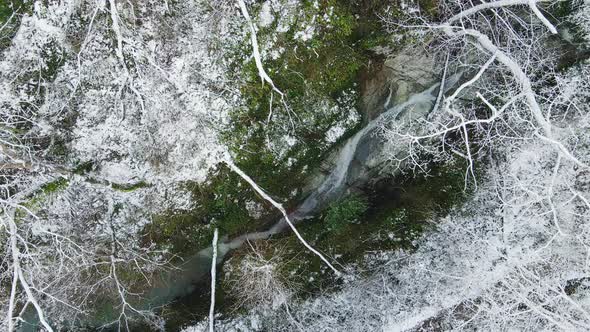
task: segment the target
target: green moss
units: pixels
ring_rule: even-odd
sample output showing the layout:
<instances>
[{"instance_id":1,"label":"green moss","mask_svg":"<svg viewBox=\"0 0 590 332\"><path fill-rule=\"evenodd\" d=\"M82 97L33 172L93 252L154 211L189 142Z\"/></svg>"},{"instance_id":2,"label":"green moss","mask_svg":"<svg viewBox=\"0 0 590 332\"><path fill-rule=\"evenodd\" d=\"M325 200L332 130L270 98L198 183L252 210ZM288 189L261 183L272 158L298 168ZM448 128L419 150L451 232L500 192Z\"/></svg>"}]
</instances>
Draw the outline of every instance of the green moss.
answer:
<instances>
[{"instance_id":1,"label":"green moss","mask_svg":"<svg viewBox=\"0 0 590 332\"><path fill-rule=\"evenodd\" d=\"M73 173L80 175L86 174L93 170L94 168L94 162L92 161L87 161L85 162L77 162L76 165L73 170Z\"/></svg>"},{"instance_id":2,"label":"green moss","mask_svg":"<svg viewBox=\"0 0 590 332\"><path fill-rule=\"evenodd\" d=\"M119 191L128 192L134 191L142 188L146 188L151 186L151 184L147 183L144 181L138 181L140 182L129 184L122 184L112 183L112 188Z\"/></svg>"},{"instance_id":3,"label":"green moss","mask_svg":"<svg viewBox=\"0 0 590 332\"><path fill-rule=\"evenodd\" d=\"M153 222L146 227L144 234L145 240L155 243L162 247L170 246L173 252L180 255L193 253L207 246L211 243L213 229L218 228L222 234L232 237L257 229L267 222L266 215L258 219L251 218L245 204L250 201L260 202L259 198L241 178L226 167L221 167L216 171L212 172L209 177L210 181L205 184L187 184L187 189L192 191L193 201L199 204L188 211L169 211L161 215L154 216Z\"/></svg>"},{"instance_id":4,"label":"green moss","mask_svg":"<svg viewBox=\"0 0 590 332\"><path fill-rule=\"evenodd\" d=\"M439 0L419 0L418 2L421 10L423 14L426 14L427 16L434 17L438 14L438 8Z\"/></svg>"},{"instance_id":5,"label":"green moss","mask_svg":"<svg viewBox=\"0 0 590 332\"><path fill-rule=\"evenodd\" d=\"M171 247L173 254L190 254L207 245L209 238L210 228L206 227L202 222L199 222L199 216L195 214L178 212L178 213L170 212L163 215L154 216L146 231L144 238L148 239L157 245L161 248Z\"/></svg>"},{"instance_id":6,"label":"green moss","mask_svg":"<svg viewBox=\"0 0 590 332\"><path fill-rule=\"evenodd\" d=\"M0 3L0 25L2 25L6 23L6 22L14 12L14 3L9 1L3 1L1 2Z\"/></svg>"},{"instance_id":7,"label":"green moss","mask_svg":"<svg viewBox=\"0 0 590 332\"><path fill-rule=\"evenodd\" d=\"M275 47L286 50L276 59L265 59L264 66L278 88L285 93L285 100L281 100L268 84L262 84L254 61L250 61L251 47L248 38L232 57L233 68L241 83L240 89L245 101L244 106L231 111L231 122L222 138L231 149L236 163L270 194L289 208L301 199L301 189L306 182L307 172L318 165L333 145L325 142L325 133L336 123L342 123L349 115L345 112L319 112L318 105L328 108L353 106L357 103L359 74L372 56L368 49L386 41L376 17L358 11L363 6L353 6L345 1L328 0L319 2L319 7L314 7L312 1L303 1L300 14L286 33L276 33L276 23L266 28L261 28L257 35L261 45L269 38L276 38ZM229 237L262 228L276 217L273 209L266 205L269 214L257 219L249 217L246 203L250 201L262 202L249 186L224 166L210 175L208 183L203 185L188 184L198 205L188 211L170 211L154 218L153 223L146 228L145 238L162 246L170 246L175 254L189 253L209 245L214 226ZM351 217L364 208L349 200L338 209L345 223L352 221ZM306 41L294 38L296 33L314 18L317 28L313 39ZM297 138L295 144L287 148L282 156L269 147L269 142L281 144L286 134ZM351 123L343 139L352 134L359 124ZM335 216L331 223L334 228L341 227ZM274 117L266 123L272 106ZM289 109L284 109L284 102L288 102ZM354 95L352 100L343 97ZM370 36L370 42L365 41Z\"/></svg>"},{"instance_id":8,"label":"green moss","mask_svg":"<svg viewBox=\"0 0 590 332\"><path fill-rule=\"evenodd\" d=\"M9 46L12 39L16 33L20 24L21 16L22 13L30 12L32 7L32 1L14 0L2 0L0 3L0 27L4 27L0 33L0 51ZM12 16L14 12L16 14Z\"/></svg>"},{"instance_id":9,"label":"green moss","mask_svg":"<svg viewBox=\"0 0 590 332\"><path fill-rule=\"evenodd\" d=\"M43 194L51 194L66 188L69 184L69 180L65 178L60 178L52 182L46 184L41 187L41 190Z\"/></svg>"},{"instance_id":10,"label":"green moss","mask_svg":"<svg viewBox=\"0 0 590 332\"><path fill-rule=\"evenodd\" d=\"M245 102L243 106L232 110L230 124L226 129L222 139L231 149L235 162L267 192L290 208L299 201L310 170L317 167L334 144L325 141L325 133L336 123L341 123L350 115L345 111L321 112L317 107L349 109L357 103L360 74L373 55L369 49L388 40L382 32L380 20L373 13L361 12L362 6L338 0L319 1L319 7L314 7L312 1L303 1L300 12L285 33L277 33L277 23L259 30L257 36L261 46L271 38L276 41L274 47L285 50L277 59L264 58L264 66L278 88L285 93L289 109L285 109L283 101L267 84L262 84L255 64L251 57L251 48L248 36L230 59ZM213 227L218 227L222 233L230 237L263 227L276 218L274 209L266 205L268 214L258 219L251 218L246 208L247 201L261 202L260 198L241 179L226 168L222 167L210 175L210 181L205 185L187 184L193 195L193 199L198 205L188 211L169 211L159 216L154 216L154 222L146 228L145 238L162 246L170 246L175 253L193 252L209 244ZM316 28L313 39L306 41L295 38L295 34L314 18ZM279 154L268 144L283 144L285 135L297 138L294 144L285 149L284 154ZM342 140L353 134L361 123L350 123ZM274 117L266 123L272 106ZM383 2L376 1L374 6L383 6ZM253 5L253 14L258 5Z\"/></svg>"},{"instance_id":11,"label":"green moss","mask_svg":"<svg viewBox=\"0 0 590 332\"><path fill-rule=\"evenodd\" d=\"M352 195L330 205L325 216L324 221L328 226L329 230L337 232L339 231L348 224L357 222L362 215L368 208L368 204L366 198L356 195Z\"/></svg>"},{"instance_id":12,"label":"green moss","mask_svg":"<svg viewBox=\"0 0 590 332\"><path fill-rule=\"evenodd\" d=\"M30 199L22 204L30 210L34 212L43 207L44 203L48 199L54 194L67 188L69 184L69 180L66 178L61 178L61 177L51 182L49 182L41 186L38 191L35 192ZM28 212L19 210L17 210L17 217L24 217L28 215Z\"/></svg>"}]
</instances>

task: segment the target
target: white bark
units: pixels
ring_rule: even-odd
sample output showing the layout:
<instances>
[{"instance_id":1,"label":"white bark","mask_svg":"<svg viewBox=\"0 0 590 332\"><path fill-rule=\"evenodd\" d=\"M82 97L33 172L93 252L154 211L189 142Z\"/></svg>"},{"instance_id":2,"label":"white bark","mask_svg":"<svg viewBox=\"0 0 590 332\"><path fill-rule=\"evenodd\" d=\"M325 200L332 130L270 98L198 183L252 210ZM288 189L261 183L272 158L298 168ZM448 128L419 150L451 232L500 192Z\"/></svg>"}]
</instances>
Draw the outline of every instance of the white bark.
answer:
<instances>
[{"instance_id":1,"label":"white bark","mask_svg":"<svg viewBox=\"0 0 590 332\"><path fill-rule=\"evenodd\" d=\"M541 13L536 5L538 3L546 2L550 2L552 0L500 0L496 1L492 1L483 3L462 11L448 19L446 22L450 24L463 19L471 16L481 11L498 8L521 5L529 5L535 14L548 28L552 33L557 33L555 28Z\"/></svg>"},{"instance_id":2,"label":"white bark","mask_svg":"<svg viewBox=\"0 0 590 332\"><path fill-rule=\"evenodd\" d=\"M551 125L545 118L537 101L535 92L533 91L531 82L528 76L523 71L521 66L509 56L501 50L484 34L474 29L461 29L457 31L454 27L446 27L445 32L450 36L456 36L465 35L474 37L482 48L494 55L497 60L509 69L515 79L520 85L534 119L547 137L552 137L552 130Z\"/></svg>"},{"instance_id":3,"label":"white bark","mask_svg":"<svg viewBox=\"0 0 590 332\"><path fill-rule=\"evenodd\" d=\"M18 247L18 239L19 237L16 224L15 223L12 215L5 215L5 222L8 224L10 237L10 248L12 255L12 260L14 277L13 280L18 279L18 282L26 293L27 299L34 307L41 324L47 331L52 332L54 331L45 318L44 312L37 300L22 270L20 258L20 251ZM12 320L12 311L11 311L9 313L9 332L11 327L13 329ZM11 309L12 310L14 309L14 302L11 301ZM12 286L12 291L16 291L14 282ZM14 293L11 293L11 300L14 298Z\"/></svg>"},{"instance_id":4,"label":"white bark","mask_svg":"<svg viewBox=\"0 0 590 332\"><path fill-rule=\"evenodd\" d=\"M340 276L341 274L322 254L311 246L307 242L301 235L296 228L290 219L287 212L281 204L277 202L260 188L253 180L238 167L227 157L226 163L231 169L243 179L259 194L267 201L280 211L284 218L286 222L295 234L301 243L309 250L321 259L336 275Z\"/></svg>"},{"instance_id":5,"label":"white bark","mask_svg":"<svg viewBox=\"0 0 590 332\"><path fill-rule=\"evenodd\" d=\"M110 14L112 22L112 27L117 39L117 45L116 52L117 56L121 62L122 65L125 66L123 52L123 38L119 22L119 17L116 6L115 0L109 0Z\"/></svg>"},{"instance_id":6,"label":"white bark","mask_svg":"<svg viewBox=\"0 0 590 332\"><path fill-rule=\"evenodd\" d=\"M209 322L209 331L214 332L214 321L215 299L216 273L217 257L218 248L217 244L218 240L218 229L216 228L214 232L212 243L212 252L211 275L211 295L210 299Z\"/></svg>"},{"instance_id":7,"label":"white bark","mask_svg":"<svg viewBox=\"0 0 590 332\"><path fill-rule=\"evenodd\" d=\"M237 0L242 14L246 20L250 29L251 44L253 49L253 55L258 72L261 79L263 83L265 82L269 84L275 92L279 94L282 98L285 95L277 88L272 80L265 70L264 68L259 49L256 32L254 25L249 14L246 6L243 0Z\"/></svg>"},{"instance_id":8,"label":"white bark","mask_svg":"<svg viewBox=\"0 0 590 332\"><path fill-rule=\"evenodd\" d=\"M557 30L553 24L549 22L549 21L540 11L536 5L537 1L533 0L529 0L529 5L530 7L533 12L537 17L548 29L552 34L558 34Z\"/></svg>"},{"instance_id":9,"label":"white bark","mask_svg":"<svg viewBox=\"0 0 590 332\"><path fill-rule=\"evenodd\" d=\"M455 36L466 35L475 38L480 46L484 49L489 52L512 73L514 79L518 82L534 119L544 135L538 133L535 135L541 138L541 139L554 145L570 159L581 167L588 168L588 165L586 165L568 151L566 147L554 137L551 124L543 114L541 107L538 102L535 91L532 88L532 83L530 79L519 64L511 57L503 51L498 48L486 35L474 29L466 29L460 28L457 32L455 27L447 27L443 30L450 36Z\"/></svg>"}]
</instances>

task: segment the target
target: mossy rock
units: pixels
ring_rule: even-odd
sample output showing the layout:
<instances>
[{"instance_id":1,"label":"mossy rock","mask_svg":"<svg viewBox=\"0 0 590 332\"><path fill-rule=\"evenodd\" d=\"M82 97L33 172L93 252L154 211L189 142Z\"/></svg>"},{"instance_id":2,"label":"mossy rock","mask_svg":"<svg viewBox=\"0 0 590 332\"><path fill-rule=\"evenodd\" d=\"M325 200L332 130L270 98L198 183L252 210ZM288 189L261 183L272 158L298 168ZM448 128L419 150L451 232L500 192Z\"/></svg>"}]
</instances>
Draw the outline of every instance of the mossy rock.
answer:
<instances>
[{"instance_id":1,"label":"mossy rock","mask_svg":"<svg viewBox=\"0 0 590 332\"><path fill-rule=\"evenodd\" d=\"M15 0L2 0L0 3L0 27L4 27L0 35L0 52L9 46L20 25L21 17L22 13L31 13L33 1Z\"/></svg>"},{"instance_id":2,"label":"mossy rock","mask_svg":"<svg viewBox=\"0 0 590 332\"><path fill-rule=\"evenodd\" d=\"M122 184L112 183L111 185L113 189L124 192L131 192L139 189L151 187L151 184L148 183L144 181L138 181L140 182L126 184Z\"/></svg>"}]
</instances>

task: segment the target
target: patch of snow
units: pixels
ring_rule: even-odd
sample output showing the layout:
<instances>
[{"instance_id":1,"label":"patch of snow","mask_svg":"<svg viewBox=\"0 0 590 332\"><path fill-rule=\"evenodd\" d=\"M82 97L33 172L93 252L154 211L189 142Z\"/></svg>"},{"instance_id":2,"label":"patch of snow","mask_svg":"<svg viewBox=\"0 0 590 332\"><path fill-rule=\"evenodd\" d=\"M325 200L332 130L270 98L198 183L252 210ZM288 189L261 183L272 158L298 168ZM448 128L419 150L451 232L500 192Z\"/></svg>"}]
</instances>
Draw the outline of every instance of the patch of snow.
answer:
<instances>
[{"instance_id":1,"label":"patch of snow","mask_svg":"<svg viewBox=\"0 0 590 332\"><path fill-rule=\"evenodd\" d=\"M345 133L347 128L341 125L337 125L332 127L326 132L325 137L326 142L330 143L334 143Z\"/></svg>"},{"instance_id":2,"label":"patch of snow","mask_svg":"<svg viewBox=\"0 0 590 332\"><path fill-rule=\"evenodd\" d=\"M137 171L127 164L110 162L105 162L102 166L101 172L103 176L107 181L122 184L130 183L136 181L137 181Z\"/></svg>"},{"instance_id":3,"label":"patch of snow","mask_svg":"<svg viewBox=\"0 0 590 332\"><path fill-rule=\"evenodd\" d=\"M265 1L267 2L263 3L259 14L259 26L263 27L267 27L271 25L274 21L275 19L272 12L271 3L270 1Z\"/></svg>"},{"instance_id":4,"label":"patch of snow","mask_svg":"<svg viewBox=\"0 0 590 332\"><path fill-rule=\"evenodd\" d=\"M257 219L261 217L264 211L264 209L263 205L257 202L248 200L245 204L245 207L248 212L248 215L253 218Z\"/></svg>"},{"instance_id":5,"label":"patch of snow","mask_svg":"<svg viewBox=\"0 0 590 332\"><path fill-rule=\"evenodd\" d=\"M303 30L297 31L294 35L294 39L298 39L304 42L311 40L314 36L315 32L315 28L313 25L309 25L305 27L304 26Z\"/></svg>"}]
</instances>

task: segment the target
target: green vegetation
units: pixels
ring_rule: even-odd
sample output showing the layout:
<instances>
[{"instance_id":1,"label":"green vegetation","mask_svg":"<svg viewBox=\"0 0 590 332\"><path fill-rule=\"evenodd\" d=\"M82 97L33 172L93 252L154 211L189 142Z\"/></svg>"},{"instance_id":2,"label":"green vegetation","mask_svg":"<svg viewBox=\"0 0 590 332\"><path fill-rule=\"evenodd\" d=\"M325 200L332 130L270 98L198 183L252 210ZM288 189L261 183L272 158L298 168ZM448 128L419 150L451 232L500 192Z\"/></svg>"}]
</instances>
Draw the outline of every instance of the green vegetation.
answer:
<instances>
[{"instance_id":1,"label":"green vegetation","mask_svg":"<svg viewBox=\"0 0 590 332\"><path fill-rule=\"evenodd\" d=\"M428 16L433 17L435 17L438 13L438 8L439 0L419 0L418 2L422 12Z\"/></svg>"},{"instance_id":2,"label":"green vegetation","mask_svg":"<svg viewBox=\"0 0 590 332\"><path fill-rule=\"evenodd\" d=\"M2 1L4 2L0 2L0 25L2 25L6 23L6 22L14 12L13 6L14 6L13 2L6 2Z\"/></svg>"},{"instance_id":3,"label":"green vegetation","mask_svg":"<svg viewBox=\"0 0 590 332\"><path fill-rule=\"evenodd\" d=\"M356 195L351 195L333 204L328 209L324 221L330 230L338 232L339 231L348 224L358 222L363 213L368 209L368 204L366 198Z\"/></svg>"},{"instance_id":4,"label":"green vegetation","mask_svg":"<svg viewBox=\"0 0 590 332\"><path fill-rule=\"evenodd\" d=\"M47 183L43 185L34 193L30 199L22 205L27 208L33 212L35 212L43 207L44 203L55 194L67 188L69 184L69 179L61 177L57 179ZM20 209L17 209L16 217L23 217L27 216L28 212Z\"/></svg>"},{"instance_id":5,"label":"green vegetation","mask_svg":"<svg viewBox=\"0 0 590 332\"><path fill-rule=\"evenodd\" d=\"M41 187L41 190L43 194L49 194L54 193L67 187L69 183L68 179L64 178L60 178L52 182L45 184Z\"/></svg>"},{"instance_id":6,"label":"green vegetation","mask_svg":"<svg viewBox=\"0 0 590 332\"><path fill-rule=\"evenodd\" d=\"M23 63L23 71L14 78L22 87L22 93L25 93L30 99L19 102L19 106L22 112L36 114L40 106L45 102L46 94L50 85L48 82L54 81L61 67L65 64L66 58L66 53L57 42L50 42L41 46L42 48L41 53L45 63L39 64ZM68 152L67 140L60 134L54 134L54 137L48 137L40 143L41 148L48 148L50 158L54 160L64 161L66 159ZM23 121L17 125L17 129L26 132L32 128L34 123L30 121ZM63 121L62 124L67 125Z\"/></svg>"},{"instance_id":7,"label":"green vegetation","mask_svg":"<svg viewBox=\"0 0 590 332\"><path fill-rule=\"evenodd\" d=\"M232 150L236 163L271 195L291 209L302 197L302 189L311 170L317 167L324 156L335 144L325 140L326 132L336 124L340 124L346 131L341 140L345 139L354 133L360 125L359 119L347 122L358 103L361 74L370 61L380 61L369 49L390 43L376 15L389 1L375 1L370 7L341 0L317 1L304 1L285 32L277 32L278 19L269 26L260 28L257 35L260 45L273 41L273 49L282 50L278 56L265 56L264 66L278 88L285 93L288 108L268 84L261 84L255 64L251 57L251 46L248 37L230 58L246 104L232 111L230 124L225 131L224 140ZM186 211L169 211L153 218L153 222L144 231L144 240L170 249L175 254L189 254L210 244L213 228L218 227L222 235L233 236L265 227L276 218L275 210L266 205L266 214L259 218L252 218L246 207L248 202L264 203L241 179L226 168L222 167L211 174L206 185L186 184L198 205ZM367 207L366 200L359 196L357 200L352 199L341 202L341 206L333 208L329 220L319 225L322 235L326 228L326 223L337 233L347 234L349 224L358 219ZM314 31L312 38L304 40L296 35L312 24ZM271 105L274 116L268 121ZM254 4L252 15L258 9ZM80 166L81 173L87 168Z\"/></svg>"},{"instance_id":8,"label":"green vegetation","mask_svg":"<svg viewBox=\"0 0 590 332\"><path fill-rule=\"evenodd\" d=\"M370 49L379 46L393 46L374 14L375 10L387 5L388 1L370 1L372 5L351 3L345 0L318 1L316 8L311 1L304 1L300 11L285 33L277 33L278 21L259 29L257 36L261 46L272 40L274 50L282 50L280 54L264 58L264 67L278 88L286 94L287 109L280 98L268 84L262 84L252 57L248 38L231 58L245 104L233 110L224 139L231 149L237 164L270 194L290 208L301 199L301 190L310 169L316 167L333 145L325 141L325 134L334 124L342 122L347 115L346 109L357 106L361 76L370 61L381 61ZM368 253L379 250L413 249L417 238L432 225L431 221L445 214L466 200L470 191L464 191L463 165L453 163L446 165L431 165L431 176L399 176L373 192L344 197L327 208L324 214L304 222L297 227L303 236L315 247L343 264L354 263L361 264ZM267 214L259 218L250 218L246 203L263 201L238 177L223 166L209 177L210 181L203 185L188 184L198 205L188 211L171 211L155 218L145 231L145 239L162 246L169 246L174 253L183 254L191 253L210 244L213 230L217 226L223 235L231 237L262 228L276 219L275 211L267 205ZM337 282L318 257L304 249L298 239L289 232L271 238L261 255L273 257L275 248L283 248L284 257L279 272L288 280L301 286L300 296L304 297L327 287L337 286ZM198 298L202 293L181 300L199 312L207 309ZM306 40L299 38L296 34L313 21L314 25L313 38ZM229 310L230 294L218 293L219 310ZM295 142L279 154L277 146L286 140L289 135ZM356 122L347 126L343 140L353 134L360 124ZM233 254L238 261L247 249L243 248ZM267 122L272 107L273 118ZM334 107L339 110L333 112L325 111ZM220 289L226 289L221 281Z\"/></svg>"},{"instance_id":9,"label":"green vegetation","mask_svg":"<svg viewBox=\"0 0 590 332\"><path fill-rule=\"evenodd\" d=\"M44 66L37 69L40 66L30 67L36 69L26 72L26 74L19 78L24 83L28 83L28 88L27 95L36 96L37 100L42 100L46 91L45 82L52 82L56 77L60 69L65 63L67 54L57 43L52 41L44 45L41 53L44 60Z\"/></svg>"},{"instance_id":10,"label":"green vegetation","mask_svg":"<svg viewBox=\"0 0 590 332\"><path fill-rule=\"evenodd\" d=\"M56 44L52 42L42 51L42 56L45 61L45 66L41 69L39 74L44 80L49 81L53 81L57 75L60 68L65 64L67 55L66 51Z\"/></svg>"},{"instance_id":11,"label":"green vegetation","mask_svg":"<svg viewBox=\"0 0 590 332\"><path fill-rule=\"evenodd\" d=\"M574 2L570 1L562 1L557 3L556 3L554 7L553 6L552 14L557 18L564 19L566 18L573 13L576 8L575 8L583 5L581 3L575 4Z\"/></svg>"},{"instance_id":12,"label":"green vegetation","mask_svg":"<svg viewBox=\"0 0 590 332\"><path fill-rule=\"evenodd\" d=\"M85 161L87 162L76 162L73 171L73 173L80 175L83 175L93 170L94 168L94 162L90 161Z\"/></svg>"},{"instance_id":13,"label":"green vegetation","mask_svg":"<svg viewBox=\"0 0 590 332\"><path fill-rule=\"evenodd\" d=\"M211 241L214 227L219 228L221 235L235 236L258 228L267 221L269 217L274 216L274 210L269 208L264 209L272 214L258 219L250 217L246 202L262 202L247 183L243 182L239 176L232 172L226 167L221 167L216 171L212 172L207 183L202 185L194 184L187 184L187 188L192 192L194 202L199 204L187 211L169 211L162 215L154 216L153 221L145 230L144 235L145 240L155 243L163 247L170 246L173 252L177 254L190 254L209 245Z\"/></svg>"},{"instance_id":14,"label":"green vegetation","mask_svg":"<svg viewBox=\"0 0 590 332\"><path fill-rule=\"evenodd\" d=\"M150 187L152 185L144 181L140 181L136 183L126 184L122 184L112 183L112 185L111 185L113 189L125 192L129 192L134 191L138 189Z\"/></svg>"},{"instance_id":15,"label":"green vegetation","mask_svg":"<svg viewBox=\"0 0 590 332\"><path fill-rule=\"evenodd\" d=\"M278 88L285 92L288 111L278 95L266 84L261 84L255 63L248 60L252 52L248 38L232 58L245 101L245 106L234 110L224 139L233 151L237 164L268 192L291 208L300 198L309 170L317 166L334 142L325 142L325 133L337 123L344 124L346 132L342 139L351 135L360 125L359 121L346 122L357 104L359 73L372 56L368 48L387 42L375 16L359 12L359 8L342 1L319 1L317 7L310 1L303 2L300 15L296 15L287 32L276 32L277 22L266 28L261 28L257 36L261 44L270 39L277 39L274 48L284 50L276 59L266 58L264 65ZM207 245L210 241L213 227L218 227L223 235L233 236L256 229L273 220L274 212L257 219L250 217L246 208L246 201L261 202L248 185L224 167L211 174L210 181L203 185L187 184L198 205L189 211L170 211L160 216L155 216L153 224L146 229L145 239L163 246L171 246L175 253L192 252ZM315 29L314 37L308 40L296 39L296 33L313 22ZM267 124L272 99L273 116ZM80 166L81 173L86 168Z\"/></svg>"},{"instance_id":16,"label":"green vegetation","mask_svg":"<svg viewBox=\"0 0 590 332\"><path fill-rule=\"evenodd\" d=\"M0 27L4 27L0 35L0 51L4 50L5 48L9 46L12 39L16 33L20 24L21 17L20 13L30 12L33 1L15 0L2 0L0 3Z\"/></svg>"}]
</instances>

